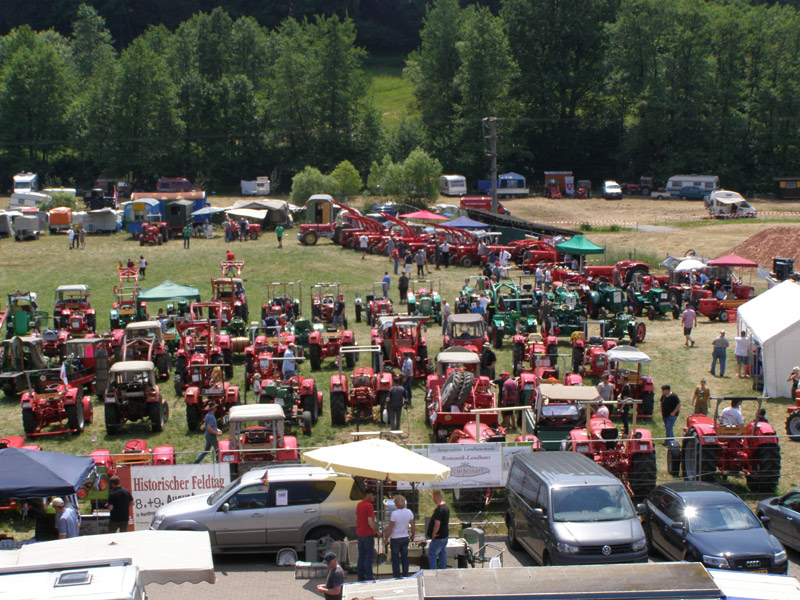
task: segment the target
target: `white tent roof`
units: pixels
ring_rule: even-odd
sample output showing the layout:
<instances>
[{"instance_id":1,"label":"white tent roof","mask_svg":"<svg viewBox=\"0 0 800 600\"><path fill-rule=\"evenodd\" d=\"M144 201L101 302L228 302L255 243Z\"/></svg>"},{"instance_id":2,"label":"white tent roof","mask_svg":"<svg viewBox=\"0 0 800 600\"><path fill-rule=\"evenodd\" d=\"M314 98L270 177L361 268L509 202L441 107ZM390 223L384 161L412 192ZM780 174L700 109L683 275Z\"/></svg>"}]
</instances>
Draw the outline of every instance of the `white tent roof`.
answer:
<instances>
[{"instance_id":1,"label":"white tent roof","mask_svg":"<svg viewBox=\"0 0 800 600\"><path fill-rule=\"evenodd\" d=\"M761 294L739 307L738 311L739 317L751 331L752 338L762 345L800 322L800 286L792 281L787 280Z\"/></svg>"},{"instance_id":2,"label":"white tent roof","mask_svg":"<svg viewBox=\"0 0 800 600\"><path fill-rule=\"evenodd\" d=\"M607 359L610 361L621 362L644 363L649 363L651 360L649 356L631 346L621 345L610 349L607 353Z\"/></svg>"},{"instance_id":3,"label":"white tent roof","mask_svg":"<svg viewBox=\"0 0 800 600\"><path fill-rule=\"evenodd\" d=\"M716 190L711 193L709 200L713 202L714 201L721 204L738 204L746 201L739 193L728 190Z\"/></svg>"},{"instance_id":4,"label":"white tent roof","mask_svg":"<svg viewBox=\"0 0 800 600\"><path fill-rule=\"evenodd\" d=\"M237 210L240 209L267 210L278 210L283 211L287 210L288 203L282 200L264 199L259 200L240 200L235 202L232 208Z\"/></svg>"},{"instance_id":5,"label":"white tent roof","mask_svg":"<svg viewBox=\"0 0 800 600\"><path fill-rule=\"evenodd\" d=\"M236 217L241 217L261 221L265 219L268 214L268 210L258 210L241 208L239 209L230 209L226 211L227 214Z\"/></svg>"},{"instance_id":6,"label":"white tent roof","mask_svg":"<svg viewBox=\"0 0 800 600\"><path fill-rule=\"evenodd\" d=\"M28 565L59 564L67 560L71 562L118 558L130 558L133 564L139 567L144 585L151 584L216 582L208 532L182 531L157 531L145 530L132 532L87 536L30 544L13 553L16 559L4 563L23 566Z\"/></svg>"}]
</instances>

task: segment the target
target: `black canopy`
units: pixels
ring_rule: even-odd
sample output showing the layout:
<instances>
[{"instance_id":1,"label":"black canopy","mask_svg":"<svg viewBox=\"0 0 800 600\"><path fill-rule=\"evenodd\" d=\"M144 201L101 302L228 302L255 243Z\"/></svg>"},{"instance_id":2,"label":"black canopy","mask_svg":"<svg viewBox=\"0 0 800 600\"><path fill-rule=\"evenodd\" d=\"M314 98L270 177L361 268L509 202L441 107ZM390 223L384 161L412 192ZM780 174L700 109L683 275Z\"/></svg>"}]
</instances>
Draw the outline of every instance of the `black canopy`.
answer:
<instances>
[{"instance_id":1,"label":"black canopy","mask_svg":"<svg viewBox=\"0 0 800 600\"><path fill-rule=\"evenodd\" d=\"M51 452L29 450L18 448L0 449L0 498L31 498L75 494L82 485L93 468L94 464L91 458Z\"/></svg>"}]
</instances>

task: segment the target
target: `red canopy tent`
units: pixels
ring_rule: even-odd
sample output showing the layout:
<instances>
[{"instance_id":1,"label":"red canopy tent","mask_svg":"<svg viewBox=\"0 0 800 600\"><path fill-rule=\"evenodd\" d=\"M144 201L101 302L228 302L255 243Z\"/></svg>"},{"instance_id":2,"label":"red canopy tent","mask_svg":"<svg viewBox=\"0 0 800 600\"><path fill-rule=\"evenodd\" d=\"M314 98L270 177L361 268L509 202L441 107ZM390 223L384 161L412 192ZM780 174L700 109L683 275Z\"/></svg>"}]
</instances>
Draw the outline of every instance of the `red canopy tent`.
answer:
<instances>
[{"instance_id":1,"label":"red canopy tent","mask_svg":"<svg viewBox=\"0 0 800 600\"><path fill-rule=\"evenodd\" d=\"M422 210L414 212L400 215L400 218L408 219L431 220L441 220L445 221L449 220L448 218L426 210Z\"/></svg>"},{"instance_id":2,"label":"red canopy tent","mask_svg":"<svg viewBox=\"0 0 800 600\"><path fill-rule=\"evenodd\" d=\"M729 254L709 262L708 266L716 266L734 268L757 268L759 264L734 254Z\"/></svg>"}]
</instances>

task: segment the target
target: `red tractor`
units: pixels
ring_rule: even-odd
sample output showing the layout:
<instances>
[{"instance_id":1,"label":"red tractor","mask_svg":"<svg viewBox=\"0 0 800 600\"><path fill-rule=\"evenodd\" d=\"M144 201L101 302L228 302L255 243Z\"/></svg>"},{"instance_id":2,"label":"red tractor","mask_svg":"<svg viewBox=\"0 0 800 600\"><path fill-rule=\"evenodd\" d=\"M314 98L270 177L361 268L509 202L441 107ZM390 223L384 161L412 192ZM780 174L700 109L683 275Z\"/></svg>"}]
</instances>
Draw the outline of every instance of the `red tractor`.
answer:
<instances>
[{"instance_id":1,"label":"red tractor","mask_svg":"<svg viewBox=\"0 0 800 600\"><path fill-rule=\"evenodd\" d=\"M339 357L341 349L356 346L354 332L350 330L338 331L322 331L312 330L309 335L308 356L312 370L319 370L323 359L330 357ZM343 354L348 369L353 368L357 359L357 354L349 352Z\"/></svg>"},{"instance_id":2,"label":"red tractor","mask_svg":"<svg viewBox=\"0 0 800 600\"><path fill-rule=\"evenodd\" d=\"M465 348L477 353L480 353L485 342L489 342L488 332L486 322L480 314L472 313L463 313L461 314L451 314L448 318L447 332L443 341L443 347L448 348L452 346Z\"/></svg>"},{"instance_id":3,"label":"red tractor","mask_svg":"<svg viewBox=\"0 0 800 600\"><path fill-rule=\"evenodd\" d=\"M608 368L607 352L618 345L616 340L605 337L605 321L584 321L584 332L575 332L571 335L572 347L572 372L582 374L587 374L600 377ZM589 325L600 325L600 336L588 336Z\"/></svg>"},{"instance_id":4,"label":"red tractor","mask_svg":"<svg viewBox=\"0 0 800 600\"><path fill-rule=\"evenodd\" d=\"M148 361L129 361L116 363L111 367L109 384L105 394L105 422L107 434L116 435L125 422L149 419L151 428L154 433L162 432L169 415L169 406L162 396L160 388L156 383L156 376L154 364Z\"/></svg>"},{"instance_id":5,"label":"red tractor","mask_svg":"<svg viewBox=\"0 0 800 600\"><path fill-rule=\"evenodd\" d=\"M756 412L761 409L763 397L712 397L716 402L713 418L706 415L691 415L687 417L687 424L683 432L684 438L682 448L678 451L677 444L669 447L669 465L671 474L677 477L678 465L682 464L684 476L688 479L696 479L713 482L718 472L724 477L734 474L743 474L751 491L755 493L774 493L781 475L781 455L777 436L769 423L755 419L740 425L730 425L726 419L721 417L720 404L729 401L756 402Z\"/></svg>"},{"instance_id":6,"label":"red tractor","mask_svg":"<svg viewBox=\"0 0 800 600\"><path fill-rule=\"evenodd\" d=\"M340 211L357 215L360 213L351 208L334 200L330 195L324 194L311 195L305 205L306 215L305 223L300 224L300 228L297 237L301 244L308 246L316 244L319 238L327 238L332 240L336 238L341 227L337 220Z\"/></svg>"},{"instance_id":7,"label":"red tractor","mask_svg":"<svg viewBox=\"0 0 800 600\"><path fill-rule=\"evenodd\" d=\"M250 332L251 344L245 348L245 390L250 391L256 372L260 375L262 382L271 379L281 379L281 364L273 358L284 356L289 344L295 342L295 336L287 332L280 332L278 336L272 336L262 332L263 328L252 327Z\"/></svg>"},{"instance_id":8,"label":"red tractor","mask_svg":"<svg viewBox=\"0 0 800 600\"><path fill-rule=\"evenodd\" d=\"M27 436L69 433L76 435L83 432L85 423L93 423L93 408L90 396L84 396L79 388L68 386L61 384L53 392L38 393L30 389L22 395L21 402L23 428ZM53 427L48 431L44 430L49 427Z\"/></svg>"},{"instance_id":9,"label":"red tractor","mask_svg":"<svg viewBox=\"0 0 800 600\"><path fill-rule=\"evenodd\" d=\"M169 229L166 222L161 222L155 221L153 222L144 222L141 226L141 231L139 235L139 240L140 246L151 245L161 245L169 239Z\"/></svg>"},{"instance_id":10,"label":"red tractor","mask_svg":"<svg viewBox=\"0 0 800 600\"><path fill-rule=\"evenodd\" d=\"M380 413L385 406L387 395L393 384L392 373L383 371L383 365L380 360L381 350L378 346L356 347L348 348L342 348L340 352L343 356L339 361L339 372L330 377L330 399L331 421L333 425L343 425L349 422L358 421L377 421ZM371 353L378 360L373 360L373 364L377 364L377 369L365 366L356 367L349 380L343 372L342 365L348 354L355 356L359 352ZM378 408L378 414L374 411Z\"/></svg>"},{"instance_id":11,"label":"red tractor","mask_svg":"<svg viewBox=\"0 0 800 600\"><path fill-rule=\"evenodd\" d=\"M169 377L171 369L171 356L164 337L160 322L156 321L140 321L142 322L129 323L126 327L121 342L121 361L149 361L154 363L158 377L164 381Z\"/></svg>"},{"instance_id":12,"label":"red tractor","mask_svg":"<svg viewBox=\"0 0 800 600\"><path fill-rule=\"evenodd\" d=\"M544 264L555 264L559 259L558 253L555 249L554 245L546 241L538 240L529 244L524 247L524 252L522 256L522 268L526 271L531 272L536 270L537 265Z\"/></svg>"},{"instance_id":13,"label":"red tractor","mask_svg":"<svg viewBox=\"0 0 800 600\"><path fill-rule=\"evenodd\" d=\"M484 409L497 408L497 398L491 390L491 383L488 377L476 375L480 361L479 355L467 349L454 347L444 350L436 356L436 371L426 378L426 422L432 428L433 442L448 442L453 434L459 431L463 432L467 424L476 422L476 416L471 409ZM505 433L499 426L499 412L487 412L481 414L481 440L485 435L505 439Z\"/></svg>"},{"instance_id":14,"label":"red tractor","mask_svg":"<svg viewBox=\"0 0 800 600\"><path fill-rule=\"evenodd\" d=\"M208 321L190 321L178 324L177 329L180 340L179 347L176 353L176 365L174 379L174 385L176 394L181 396L188 387L208 381L211 375L211 370L215 367L219 367L226 377L232 377L232 350L223 348L220 342L220 338L225 337L218 334L212 322Z\"/></svg>"},{"instance_id":15,"label":"red tractor","mask_svg":"<svg viewBox=\"0 0 800 600\"><path fill-rule=\"evenodd\" d=\"M368 325L374 326L379 317L394 314L393 302L388 295L383 295L383 282L373 282L371 294L366 294L366 302L362 301L361 298L355 298L355 304L356 322L361 322L361 316L362 312L366 314L366 321Z\"/></svg>"},{"instance_id":16,"label":"red tractor","mask_svg":"<svg viewBox=\"0 0 800 600\"><path fill-rule=\"evenodd\" d=\"M73 337L85 335L96 332L96 314L89 301L89 285L63 285L56 289L54 302L53 321L56 329L66 331Z\"/></svg>"},{"instance_id":17,"label":"red tractor","mask_svg":"<svg viewBox=\"0 0 800 600\"><path fill-rule=\"evenodd\" d=\"M655 384L652 377L643 373L643 366L652 362L649 356L631 346L621 345L608 350L606 356L609 366L609 381L615 385L615 396L621 393L624 384L623 375L626 379L631 391L631 398L642 400L637 406L638 417L653 417ZM630 366L635 365L635 370Z\"/></svg>"},{"instance_id":18,"label":"red tractor","mask_svg":"<svg viewBox=\"0 0 800 600\"><path fill-rule=\"evenodd\" d=\"M223 326L229 329L237 329L234 325L234 320L240 320L242 324L240 328L243 330L249 319L249 313L243 280L240 278L219 278L211 280L212 294L211 303L220 303L231 308L223 314ZM230 321L224 324L224 316L228 314L232 314Z\"/></svg>"},{"instance_id":19,"label":"red tractor","mask_svg":"<svg viewBox=\"0 0 800 600\"><path fill-rule=\"evenodd\" d=\"M318 283L313 287L312 296L312 321L332 324L334 315L334 305L339 295L339 283ZM347 321L345 316L344 324L347 328Z\"/></svg>"},{"instance_id":20,"label":"red tractor","mask_svg":"<svg viewBox=\"0 0 800 600\"><path fill-rule=\"evenodd\" d=\"M114 300L110 314L110 326L111 330L122 329L129 323L136 321L147 320L147 310L146 303L138 298L140 290L138 282L139 270L135 267L120 267L118 271L119 285L114 287Z\"/></svg>"},{"instance_id":21,"label":"red tractor","mask_svg":"<svg viewBox=\"0 0 800 600\"><path fill-rule=\"evenodd\" d=\"M513 352L512 356L513 372L516 376L525 371L534 373L538 378L547 379L559 379L559 365L558 340L557 336L550 334L533 333L528 335L516 334L513 339Z\"/></svg>"},{"instance_id":22,"label":"red tractor","mask_svg":"<svg viewBox=\"0 0 800 600\"><path fill-rule=\"evenodd\" d=\"M655 449L651 432L647 429L637 427L637 411L633 410L632 426L627 436L620 438L620 432L610 419L598 417L594 412L601 402L599 399L594 401L579 401L585 411L586 423L584 427L577 427L570 432L569 437L562 444L564 450L578 452L587 456L619 478L634 499L640 500L647 496L655 489L657 473ZM631 400L630 403L640 403L642 400ZM614 401L603 405L620 404Z\"/></svg>"},{"instance_id":23,"label":"red tractor","mask_svg":"<svg viewBox=\"0 0 800 600\"><path fill-rule=\"evenodd\" d=\"M222 373L215 369L213 365L203 365L208 376L199 382L200 385L189 385L184 394L184 400L186 404L186 410L187 426L190 431L199 431L201 427L203 416L213 404L215 408L214 413L218 420L223 421L231 407L239 404L239 387L235 386L216 377L214 373Z\"/></svg>"},{"instance_id":24,"label":"red tractor","mask_svg":"<svg viewBox=\"0 0 800 600\"><path fill-rule=\"evenodd\" d=\"M220 462L230 464L234 475L238 476L249 470L274 464L299 463L297 437L284 433L284 413L280 406L273 404L256 404L232 407L229 416L229 439L219 441Z\"/></svg>"},{"instance_id":25,"label":"red tractor","mask_svg":"<svg viewBox=\"0 0 800 600\"><path fill-rule=\"evenodd\" d=\"M412 360L414 372L414 380L426 377L433 371L428 354L427 341L422 335L426 329L425 323L429 322L429 317L414 317L406 315L380 317L371 332L372 345L381 348L383 360L393 368L401 369L406 357L409 356Z\"/></svg>"},{"instance_id":26,"label":"red tractor","mask_svg":"<svg viewBox=\"0 0 800 600\"><path fill-rule=\"evenodd\" d=\"M275 320L276 324L281 324L287 322L292 322L301 316L302 296L302 287L301 282L274 282L269 285L269 300L261 305L261 323L266 326L267 319L271 318Z\"/></svg>"},{"instance_id":27,"label":"red tractor","mask_svg":"<svg viewBox=\"0 0 800 600\"><path fill-rule=\"evenodd\" d=\"M63 384L63 378L66 378L68 386L84 390L89 395L96 392L99 397L103 397L107 385L109 368L112 357L112 345L109 339L96 337L91 336L66 340L59 346L57 358L61 366L39 371L33 384L34 389L40 392L54 392L58 386ZM51 359L50 365L55 364Z\"/></svg>"},{"instance_id":28,"label":"red tractor","mask_svg":"<svg viewBox=\"0 0 800 600\"><path fill-rule=\"evenodd\" d=\"M175 454L173 446L160 446L150 449L145 440L136 439L126 442L121 454L112 454L108 449L102 448L91 451L88 456L93 460L95 467L77 493L78 498L82 499L86 498L91 501L93 508L104 510L108 502L109 482L110 477L117 475L118 467L147 465L160 466L175 464Z\"/></svg>"}]
</instances>

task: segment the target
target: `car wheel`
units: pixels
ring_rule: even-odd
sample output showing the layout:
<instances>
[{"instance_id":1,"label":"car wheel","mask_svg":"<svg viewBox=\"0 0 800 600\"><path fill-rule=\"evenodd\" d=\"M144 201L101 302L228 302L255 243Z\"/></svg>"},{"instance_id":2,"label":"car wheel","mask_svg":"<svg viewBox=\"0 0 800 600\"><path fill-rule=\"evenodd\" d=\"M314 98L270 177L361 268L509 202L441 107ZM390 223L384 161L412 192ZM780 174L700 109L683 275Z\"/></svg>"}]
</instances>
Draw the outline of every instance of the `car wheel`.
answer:
<instances>
[{"instance_id":1,"label":"car wheel","mask_svg":"<svg viewBox=\"0 0 800 600\"><path fill-rule=\"evenodd\" d=\"M510 549L515 550L520 550L521 546L517 537L515 527L513 520L509 519L507 524L508 540L508 545Z\"/></svg>"}]
</instances>

